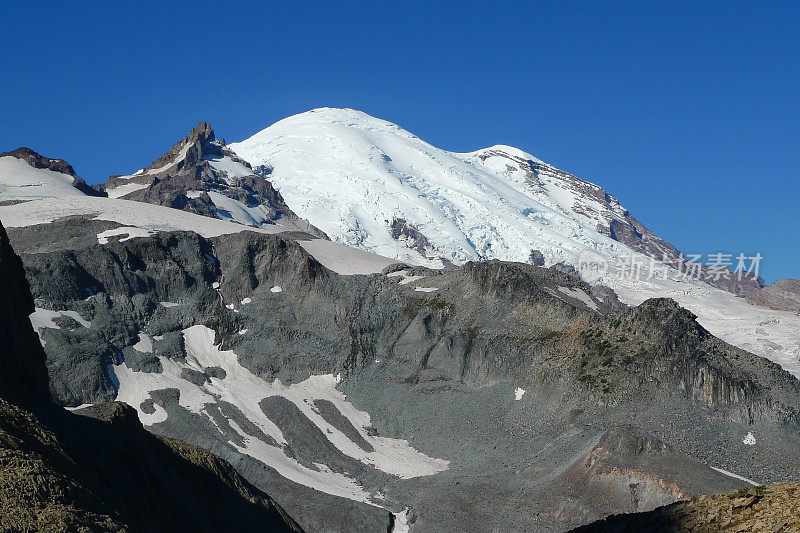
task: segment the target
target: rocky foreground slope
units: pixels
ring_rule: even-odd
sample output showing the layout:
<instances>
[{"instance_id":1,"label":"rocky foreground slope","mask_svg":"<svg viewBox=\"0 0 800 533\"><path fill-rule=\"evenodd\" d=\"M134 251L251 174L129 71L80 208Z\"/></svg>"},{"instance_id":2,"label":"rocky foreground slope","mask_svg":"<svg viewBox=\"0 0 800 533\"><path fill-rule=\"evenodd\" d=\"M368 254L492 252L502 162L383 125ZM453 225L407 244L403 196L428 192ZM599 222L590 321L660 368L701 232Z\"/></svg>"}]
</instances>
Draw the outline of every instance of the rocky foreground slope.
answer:
<instances>
[{"instance_id":1,"label":"rocky foreground slope","mask_svg":"<svg viewBox=\"0 0 800 533\"><path fill-rule=\"evenodd\" d=\"M270 498L242 479L230 465L204 450L176 440L156 437L144 431L135 410L124 404L113 402L82 410L79 414L68 413L53 403L48 388L44 354L28 319L34 308L21 263L10 247L5 230L0 225L0 528L6 531L61 530L127 531L131 530L218 531L228 529L255 531L301 531L298 525Z\"/></svg>"},{"instance_id":2,"label":"rocky foreground slope","mask_svg":"<svg viewBox=\"0 0 800 533\"><path fill-rule=\"evenodd\" d=\"M656 533L696 532L757 532L786 533L800 531L800 483L782 483L764 487L760 486L719 495L702 496L656 509L650 512L611 516L601 521L575 529L573 533L621 533L646 531Z\"/></svg>"}]
</instances>

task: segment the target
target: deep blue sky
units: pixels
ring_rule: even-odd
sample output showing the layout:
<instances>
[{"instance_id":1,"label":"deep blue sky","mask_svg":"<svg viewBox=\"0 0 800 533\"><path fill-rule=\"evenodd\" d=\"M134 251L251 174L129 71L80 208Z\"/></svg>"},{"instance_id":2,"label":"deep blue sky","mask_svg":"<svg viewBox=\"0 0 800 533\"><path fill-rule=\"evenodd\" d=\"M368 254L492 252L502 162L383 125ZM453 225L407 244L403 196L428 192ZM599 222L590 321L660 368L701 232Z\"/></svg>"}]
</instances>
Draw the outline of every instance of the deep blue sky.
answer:
<instances>
[{"instance_id":1,"label":"deep blue sky","mask_svg":"<svg viewBox=\"0 0 800 533\"><path fill-rule=\"evenodd\" d=\"M202 120L212 123L219 137L239 141L285 116L322 106L353 107L397 123L440 148L463 151L500 143L513 145L606 188L651 229L688 253L762 252L762 272L769 280L800 276L800 214L800 7L799 3L729 2L575 2L464 4L341 2L339 7L295 3L187 2L132 2L121 8L90 1L80 6L10 1L0 22L0 152L27 145L50 157L64 157L89 182L101 182L110 174L131 172L151 162Z\"/></svg>"}]
</instances>

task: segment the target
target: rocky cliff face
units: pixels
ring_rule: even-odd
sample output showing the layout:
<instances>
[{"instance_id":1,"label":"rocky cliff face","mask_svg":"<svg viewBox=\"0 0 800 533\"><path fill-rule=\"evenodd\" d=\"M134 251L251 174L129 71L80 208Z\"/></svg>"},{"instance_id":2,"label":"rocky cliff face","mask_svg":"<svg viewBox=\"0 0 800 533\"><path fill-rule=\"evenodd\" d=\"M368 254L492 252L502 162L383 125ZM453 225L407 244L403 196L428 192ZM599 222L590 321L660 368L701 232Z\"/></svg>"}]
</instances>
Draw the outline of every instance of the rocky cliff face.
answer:
<instances>
[{"instance_id":1,"label":"rocky cliff face","mask_svg":"<svg viewBox=\"0 0 800 533\"><path fill-rule=\"evenodd\" d=\"M187 137L177 143L167 152L147 167L132 175L110 177L103 187L111 197L151 203L189 211L206 216L216 217L254 226L281 223L291 229L307 232L319 236L324 234L295 215L269 181L255 174L249 164L237 156L215 137L215 133L209 124L202 122L192 129Z\"/></svg>"},{"instance_id":2,"label":"rocky cliff face","mask_svg":"<svg viewBox=\"0 0 800 533\"><path fill-rule=\"evenodd\" d=\"M723 494L696 497L690 500L661 507L650 512L612 516L596 523L575 529L573 533L650 531L656 533L669 533L682 531L701 532L766 531L780 533L800 530L800 516L796 511L800 501L800 483L783 483L767 486L754 487Z\"/></svg>"},{"instance_id":3,"label":"rocky cliff face","mask_svg":"<svg viewBox=\"0 0 800 533\"><path fill-rule=\"evenodd\" d=\"M752 292L747 297L748 301L758 305L772 309L796 312L800 312L800 280L789 279L777 280L772 284L759 290Z\"/></svg>"},{"instance_id":4,"label":"rocky cliff face","mask_svg":"<svg viewBox=\"0 0 800 533\"><path fill-rule=\"evenodd\" d=\"M29 316L34 310L33 301L20 259L13 251L4 228L0 224L0 325L0 345L2 349L0 360L0 397L21 406L36 409L46 406L50 400L47 373L45 365L45 356L38 338L30 326Z\"/></svg>"},{"instance_id":5,"label":"rocky cliff face","mask_svg":"<svg viewBox=\"0 0 800 533\"><path fill-rule=\"evenodd\" d=\"M167 436L179 436L229 458L249 480L263 488L280 485L279 502L309 530L324 531L326 515L348 530L387 528L390 514L411 507L407 518L426 530L491 529L499 513L476 513L473 499L478 495L503 513L505 524L536 531L581 524L615 511L645 510L677 497L730 489L741 481L710 469L709 464L763 481L787 479L800 473L800 453L796 438L800 392L797 381L774 364L718 341L671 299L653 299L629 310L599 299L573 275L523 264L489 260L443 271L398 266L371 276L343 276L330 271L308 254L292 236L244 232L208 240L191 233L167 233L100 245L95 236L116 223L74 219L13 230L40 308L75 311L84 323L64 319L40 330L58 401L68 404L91 403L126 393L150 431ZM371 456L387 439L410 441L423 476L405 478ZM364 491L346 495L330 484L329 471L352 481ZM614 496L600 499L570 491L574 480ZM78 367L69 346L95 347ZM337 375L348 402L322 386ZM269 424L279 427L286 445L279 447ZM284 469L285 463L310 477L300 479Z\"/></svg>"},{"instance_id":6,"label":"rocky cliff face","mask_svg":"<svg viewBox=\"0 0 800 533\"><path fill-rule=\"evenodd\" d=\"M120 403L103 404L83 410L80 417L55 407L50 397L44 353L28 317L35 309L21 263L11 247L4 229L0 225L0 482L0 528L7 530L90 530L116 531L139 530L216 531L230 528L246 531L266 530L300 531L299 527L275 502L242 479L230 465L201 449L173 440L156 438L143 430L135 409ZM72 356L79 356L79 347L73 346Z\"/></svg>"}]
</instances>

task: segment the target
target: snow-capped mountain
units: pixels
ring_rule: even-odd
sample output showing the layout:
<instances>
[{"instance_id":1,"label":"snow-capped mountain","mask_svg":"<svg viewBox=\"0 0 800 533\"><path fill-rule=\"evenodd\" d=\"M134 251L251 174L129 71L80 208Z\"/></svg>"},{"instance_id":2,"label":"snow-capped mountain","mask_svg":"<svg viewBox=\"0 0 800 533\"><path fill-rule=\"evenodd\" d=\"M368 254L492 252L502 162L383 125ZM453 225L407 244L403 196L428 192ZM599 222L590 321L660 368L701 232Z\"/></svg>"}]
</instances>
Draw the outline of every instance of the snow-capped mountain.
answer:
<instances>
[{"instance_id":1,"label":"snow-capped mountain","mask_svg":"<svg viewBox=\"0 0 800 533\"><path fill-rule=\"evenodd\" d=\"M499 145L469 153L456 153L438 149L396 125L355 110L321 108L284 119L241 142L228 146L276 186L292 208L339 242L412 263L436 267L474 260L497 259L551 265L558 263L576 264L578 256L587 251L615 257L633 250L676 266L681 252L649 230L604 189L558 169L517 148ZM745 294L763 286L763 281L748 274L740 280L708 275L704 268L703 279L735 294Z\"/></svg>"},{"instance_id":2,"label":"snow-capped mountain","mask_svg":"<svg viewBox=\"0 0 800 533\"><path fill-rule=\"evenodd\" d=\"M249 481L270 494L308 531L450 531L507 529L537 531L563 530L613 512L646 510L693 493L725 492L749 483L788 479L800 471L800 454L795 443L800 383L775 364L719 341L667 295L697 314L701 324L727 341L775 361L797 376L799 316L764 309L701 281L682 279L674 269L651 279L618 278L626 258L646 259L676 251L641 225L605 191L508 146L457 155L435 149L398 127L350 110L320 110L323 123L288 125L273 141L272 163L252 164L222 144L205 123L151 165L129 176L112 177L105 187L112 199L61 193L0 203L0 217L23 262L37 308L29 318L46 352L50 388L57 402L84 414L113 399L131 404L150 433L186 440L224 457ZM319 224L353 222L354 247L333 230L336 242L298 231L294 209L268 181L281 178L288 193L297 185L279 159L308 170L302 179ZM564 269L589 252L608 264L592 288ZM521 262L486 260L505 253ZM398 252L387 258L370 252L377 249ZM618 305L610 288L634 309ZM0 172L0 184L14 180Z\"/></svg>"},{"instance_id":3,"label":"snow-capped mountain","mask_svg":"<svg viewBox=\"0 0 800 533\"><path fill-rule=\"evenodd\" d=\"M703 270L702 281L681 276L676 268L677 248L653 234L602 188L549 165L521 150L507 146L496 146L470 153L455 153L438 149L398 126L351 109L322 108L286 118L239 143L232 143L228 147L272 182L293 209L338 242L411 263L438 266L476 260L497 259L551 265L561 263L579 267L582 256L599 257L609 268L597 282L614 288L625 303L636 305L651 297L671 297L696 314L703 325L728 342L775 361L800 376L800 318L793 313L773 311L754 306L733 294L746 294L764 285L762 280L746 276L715 279ZM628 264L651 265L651 257L659 262L644 269L666 268L664 276L630 280L621 275Z\"/></svg>"},{"instance_id":4,"label":"snow-capped mountain","mask_svg":"<svg viewBox=\"0 0 800 533\"><path fill-rule=\"evenodd\" d=\"M323 237L321 232L296 216L270 182L254 174L249 164L239 158L220 141L216 139L214 132L209 124L202 122L190 132L188 136L175 144L170 150L148 166L130 175L112 176L103 187L110 198L119 198L163 205L254 227L277 224Z\"/></svg>"}]
</instances>

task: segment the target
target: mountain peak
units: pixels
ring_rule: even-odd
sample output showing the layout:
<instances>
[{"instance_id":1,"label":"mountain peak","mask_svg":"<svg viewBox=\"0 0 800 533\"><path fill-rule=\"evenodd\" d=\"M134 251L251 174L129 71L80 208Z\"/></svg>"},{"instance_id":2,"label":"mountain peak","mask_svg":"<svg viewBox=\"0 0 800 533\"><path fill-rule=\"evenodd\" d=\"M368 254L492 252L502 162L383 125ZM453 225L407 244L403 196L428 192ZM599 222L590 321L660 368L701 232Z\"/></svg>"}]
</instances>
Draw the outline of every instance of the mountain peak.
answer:
<instances>
[{"instance_id":1,"label":"mountain peak","mask_svg":"<svg viewBox=\"0 0 800 533\"><path fill-rule=\"evenodd\" d=\"M213 129L209 123L205 122L201 122L191 130L189 136L185 140L185 142L194 142L198 141L203 143L216 141L215 134Z\"/></svg>"}]
</instances>

